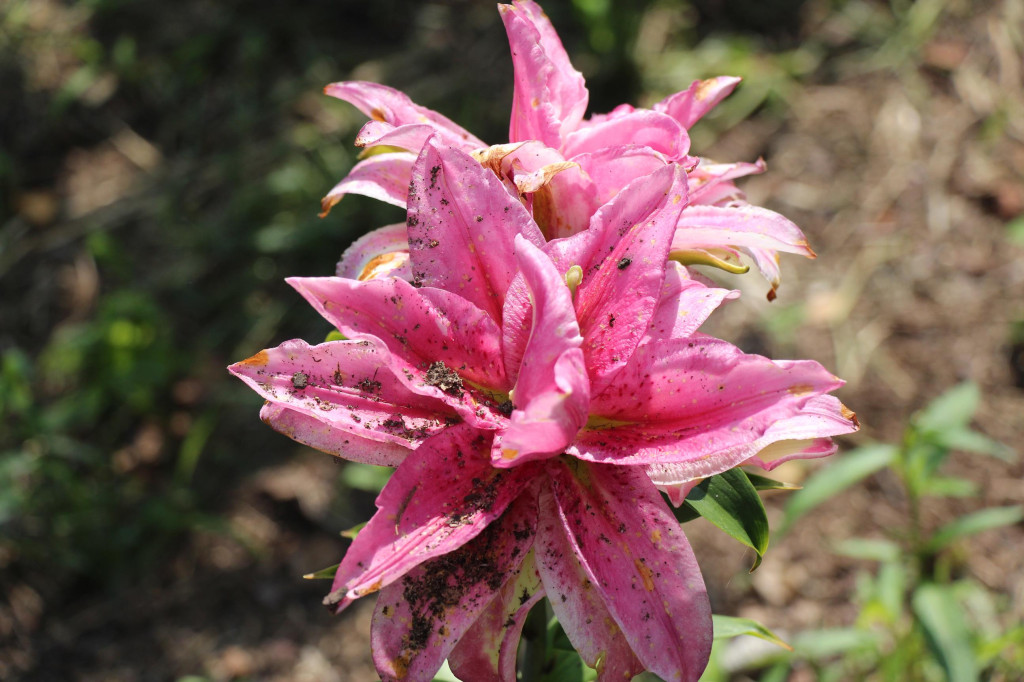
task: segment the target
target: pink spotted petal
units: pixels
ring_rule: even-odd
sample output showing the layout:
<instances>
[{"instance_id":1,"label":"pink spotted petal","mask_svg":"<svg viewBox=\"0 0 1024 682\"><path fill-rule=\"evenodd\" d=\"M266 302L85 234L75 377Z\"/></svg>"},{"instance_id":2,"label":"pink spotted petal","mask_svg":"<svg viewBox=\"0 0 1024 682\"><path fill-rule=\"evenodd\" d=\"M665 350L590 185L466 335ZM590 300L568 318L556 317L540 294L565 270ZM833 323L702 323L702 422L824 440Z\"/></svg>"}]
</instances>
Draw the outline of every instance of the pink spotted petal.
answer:
<instances>
[{"instance_id":1,"label":"pink spotted petal","mask_svg":"<svg viewBox=\"0 0 1024 682\"><path fill-rule=\"evenodd\" d=\"M602 593L594 587L594 580L584 569L568 536L553 494L548 487L541 491L540 508L535 549L536 564L554 613L573 646L587 665L599 669L599 681L629 680L644 670L609 610Z\"/></svg>"},{"instance_id":2,"label":"pink spotted petal","mask_svg":"<svg viewBox=\"0 0 1024 682\"><path fill-rule=\"evenodd\" d=\"M326 216L332 208L347 194L358 194L377 199L396 206L405 208L412 165L416 158L414 154L406 152L395 152L374 155L356 164L345 178L331 189L329 193L321 200L321 217Z\"/></svg>"},{"instance_id":3,"label":"pink spotted petal","mask_svg":"<svg viewBox=\"0 0 1024 682\"><path fill-rule=\"evenodd\" d=\"M584 340L583 344L593 392L601 391L628 360L645 333L659 301L671 236L686 201L686 174L679 166L666 166L650 175L633 182L596 213L587 232L593 235L584 266L583 280L577 292L576 310Z\"/></svg>"},{"instance_id":4,"label":"pink spotted petal","mask_svg":"<svg viewBox=\"0 0 1024 682\"><path fill-rule=\"evenodd\" d=\"M326 453L351 461L375 465L396 467L404 460L410 449L419 444L419 439L412 439L406 442L385 442L353 433L351 429L342 430L314 415L292 409L278 403L266 402L260 411L260 418L273 429L298 442ZM439 428L431 427L424 435L429 435L438 432ZM420 435L415 431L411 431L411 435ZM403 423L408 424L403 413Z\"/></svg>"},{"instance_id":5,"label":"pink spotted petal","mask_svg":"<svg viewBox=\"0 0 1024 682\"><path fill-rule=\"evenodd\" d=\"M412 173L408 218L410 251L414 278L425 285L441 288L459 295L500 321L505 292L516 272L513 246L516 235L522 234L535 244L543 244L543 236L517 197L510 195L499 179L470 156L458 150L439 146L435 140L424 147Z\"/></svg>"},{"instance_id":6,"label":"pink spotted petal","mask_svg":"<svg viewBox=\"0 0 1024 682\"><path fill-rule=\"evenodd\" d=\"M496 466L511 466L520 462L561 453L587 420L590 389L581 346L582 341L570 290L550 259L539 249L520 236L516 240L516 257L529 293L533 317L531 334L523 355L513 395L514 410L511 415L509 426L495 438L493 457Z\"/></svg>"},{"instance_id":7,"label":"pink spotted petal","mask_svg":"<svg viewBox=\"0 0 1024 682\"><path fill-rule=\"evenodd\" d=\"M524 490L536 473L531 464L509 470L494 469L489 462L490 434L458 423L426 441L416 450L412 451L391 477L377 499L378 512L358 534L342 560L325 603L340 612L354 600L392 583L426 561L455 551L477 536L491 523L502 516L506 509Z\"/></svg>"},{"instance_id":8,"label":"pink spotted petal","mask_svg":"<svg viewBox=\"0 0 1024 682\"><path fill-rule=\"evenodd\" d=\"M688 129L723 99L732 92L741 79L734 77L723 76L710 79L694 81L688 89L670 96L653 106L655 111L663 112L676 120L683 126Z\"/></svg>"},{"instance_id":9,"label":"pink spotted petal","mask_svg":"<svg viewBox=\"0 0 1024 682\"><path fill-rule=\"evenodd\" d=\"M577 445L581 458L597 461L613 461L620 464L670 464L690 472L678 481L711 475L740 464L776 440L836 435L856 430L855 422L842 414L837 401L825 403L832 409L824 416L818 397L841 386L843 382L812 361L772 361L760 356L746 354L726 342L698 334L687 339L655 340L640 347L630 363L607 389L592 400L591 413L604 418L581 432Z\"/></svg>"},{"instance_id":10,"label":"pink spotted petal","mask_svg":"<svg viewBox=\"0 0 1024 682\"><path fill-rule=\"evenodd\" d=\"M385 226L372 231L362 236L346 249L336 267L336 276L359 280L376 279L387 277L397 277L408 281L412 278L409 260L407 230L404 223Z\"/></svg>"},{"instance_id":11,"label":"pink spotted petal","mask_svg":"<svg viewBox=\"0 0 1024 682\"><path fill-rule=\"evenodd\" d=\"M436 128L427 124L405 124L397 127L387 123L371 120L362 127L355 140L355 145L362 147L387 146L401 148L417 154L430 136L435 133Z\"/></svg>"},{"instance_id":12,"label":"pink spotted petal","mask_svg":"<svg viewBox=\"0 0 1024 682\"><path fill-rule=\"evenodd\" d=\"M501 357L500 330L486 314L461 297L439 289L415 287L401 279L386 279L361 282L337 277L293 278L286 279L322 316L336 326L346 337L382 341L394 355L408 363L410 369L424 370L437 360L457 371L463 378L489 388L507 391L507 382Z\"/></svg>"},{"instance_id":13,"label":"pink spotted petal","mask_svg":"<svg viewBox=\"0 0 1024 682\"><path fill-rule=\"evenodd\" d=\"M648 147L637 146L636 144L627 144L619 146L608 146L593 152L577 155L572 158L592 180L596 197L595 201L598 206L605 204L627 185L635 179L651 174L668 163L664 155Z\"/></svg>"},{"instance_id":14,"label":"pink spotted petal","mask_svg":"<svg viewBox=\"0 0 1024 682\"><path fill-rule=\"evenodd\" d=\"M556 149L561 147L563 141L582 121L588 102L588 94L582 75L573 68L557 34L540 6L530 0L517 0L513 5L498 5L508 36L514 65L514 94L509 136L510 141L539 140Z\"/></svg>"},{"instance_id":15,"label":"pink spotted petal","mask_svg":"<svg viewBox=\"0 0 1024 682\"><path fill-rule=\"evenodd\" d=\"M524 623L531 608L546 595L536 568L532 549L501 588L496 597L468 631L462 637L449 656L448 661L453 673L461 680L493 680L499 682L516 682L517 651Z\"/></svg>"},{"instance_id":16,"label":"pink spotted petal","mask_svg":"<svg viewBox=\"0 0 1024 682\"><path fill-rule=\"evenodd\" d=\"M547 464L559 518L565 527L569 545L579 561L585 575L606 606L630 647L646 669L669 682L697 682L709 659L712 640L711 608L697 562L679 525L642 468L600 465L569 465L560 459ZM543 534L538 538L539 556L542 549ZM582 583L576 589L588 589Z\"/></svg>"},{"instance_id":17,"label":"pink spotted petal","mask_svg":"<svg viewBox=\"0 0 1024 682\"><path fill-rule=\"evenodd\" d=\"M271 403L289 411L283 414L277 410L265 412L264 418L291 437L329 451L376 464L391 464L401 460L394 447L413 448L443 427L445 417L453 414L442 402L409 391L387 366L388 356L374 347L351 341L340 341L311 346L300 340L292 340L231 366L229 370ZM384 444L376 456L360 443L364 438Z\"/></svg>"},{"instance_id":18,"label":"pink spotted petal","mask_svg":"<svg viewBox=\"0 0 1024 682\"><path fill-rule=\"evenodd\" d=\"M770 470L786 461L799 458L817 458L833 454L837 450L829 437L852 433L860 427L856 415L834 397L826 395L810 399L796 415L777 421L758 439L717 454L707 462L683 462L651 465L647 470L653 481L660 485L669 485L701 478L722 472L739 464L751 464Z\"/></svg>"},{"instance_id":19,"label":"pink spotted petal","mask_svg":"<svg viewBox=\"0 0 1024 682\"><path fill-rule=\"evenodd\" d=\"M533 543L537 514L535 496L523 495L509 506L504 515L459 549L414 568L398 582L384 588L378 600L371 627L371 642L375 664L382 680L430 680L459 640L472 640L487 632L494 632L486 620L496 602L502 606L506 586L516 584L522 571L523 559ZM462 678L478 680L498 680L496 675ZM515 650L512 646L513 681Z\"/></svg>"},{"instance_id":20,"label":"pink spotted petal","mask_svg":"<svg viewBox=\"0 0 1024 682\"><path fill-rule=\"evenodd\" d=\"M687 207L680 215L672 246L672 250L683 250L725 246L767 249L799 254L814 258L814 253L810 248L804 235L796 225L779 214L763 208L745 204L726 207L700 205Z\"/></svg>"},{"instance_id":21,"label":"pink spotted petal","mask_svg":"<svg viewBox=\"0 0 1024 682\"><path fill-rule=\"evenodd\" d=\"M693 335L712 312L726 300L739 298L739 291L707 286L700 281L693 278L684 267L675 262L669 262L658 305L651 319L647 335L654 339L683 338Z\"/></svg>"},{"instance_id":22,"label":"pink spotted petal","mask_svg":"<svg viewBox=\"0 0 1024 682\"><path fill-rule=\"evenodd\" d=\"M619 147L631 144L649 148L664 155L672 160L679 160L685 157L689 149L690 140L686 130L670 116L655 111L640 109L623 116L612 118L577 130L566 137L563 150L567 158L572 158L579 154L592 153L608 147Z\"/></svg>"},{"instance_id":23,"label":"pink spotted petal","mask_svg":"<svg viewBox=\"0 0 1024 682\"><path fill-rule=\"evenodd\" d=\"M388 123L396 127L411 124L421 124L430 125L446 144L463 148L469 150L486 146L483 142L443 115L414 103L403 93L392 88L374 83L358 81L332 83L324 88L325 94L346 101L355 106L365 115L374 120Z\"/></svg>"}]
</instances>

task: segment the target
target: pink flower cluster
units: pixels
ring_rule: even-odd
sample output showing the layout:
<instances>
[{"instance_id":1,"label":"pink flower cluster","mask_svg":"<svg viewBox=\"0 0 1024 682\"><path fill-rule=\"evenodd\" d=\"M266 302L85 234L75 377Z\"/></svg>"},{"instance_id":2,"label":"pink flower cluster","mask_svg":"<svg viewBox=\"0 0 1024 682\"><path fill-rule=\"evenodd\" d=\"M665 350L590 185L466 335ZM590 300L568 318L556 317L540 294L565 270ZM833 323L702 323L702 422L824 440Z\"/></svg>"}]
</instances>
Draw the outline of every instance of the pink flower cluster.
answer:
<instances>
[{"instance_id":1,"label":"pink flower cluster","mask_svg":"<svg viewBox=\"0 0 1024 682\"><path fill-rule=\"evenodd\" d=\"M293 278L288 282L346 338L313 346L294 339L229 368L267 400L260 416L278 432L348 460L398 467L377 500L378 512L355 539L340 565L327 603L338 612L360 596L380 592L372 625L373 658L383 680L429 680L446 658L460 679L514 681L518 641L527 611L545 595L573 645L603 680L622 680L647 669L667 680L697 680L708 661L712 638L710 605L695 558L659 487L678 503L698 480L743 464L771 465L791 457L823 456L835 451L830 437L856 430L855 416L830 395L843 382L812 361L771 361L696 331L716 307L737 293L712 285L684 267L699 261L737 269L742 252L777 286L777 251L812 254L798 228L777 214L746 204L732 180L763 169L760 164L714 164L689 156L688 128L735 86L736 78L701 81L647 110L625 106L584 120L588 92L547 19L534 2L500 6L516 67L509 144L489 147L452 122L382 85L352 82L329 85L326 92L351 102L370 117L356 143L392 149L364 159L324 200L325 211L347 193L363 193L408 208L407 224L380 228L345 252L335 277Z\"/></svg>"}]
</instances>

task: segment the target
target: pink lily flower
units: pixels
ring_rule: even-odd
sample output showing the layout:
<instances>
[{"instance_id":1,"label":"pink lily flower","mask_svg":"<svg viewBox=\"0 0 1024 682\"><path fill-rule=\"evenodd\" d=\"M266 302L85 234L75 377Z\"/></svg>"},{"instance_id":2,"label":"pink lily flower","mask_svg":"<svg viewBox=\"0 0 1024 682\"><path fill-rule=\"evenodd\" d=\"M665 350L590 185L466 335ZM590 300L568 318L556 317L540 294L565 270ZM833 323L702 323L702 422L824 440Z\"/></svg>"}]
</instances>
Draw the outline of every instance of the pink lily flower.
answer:
<instances>
[{"instance_id":1,"label":"pink lily flower","mask_svg":"<svg viewBox=\"0 0 1024 682\"><path fill-rule=\"evenodd\" d=\"M748 204L733 180L764 171L764 163L716 164L690 155L688 129L734 89L739 78L721 77L695 82L686 90L670 96L646 110L622 104L609 113L584 118L589 96L582 75L574 69L549 19L533 0L516 0L512 5L499 5L512 51L515 83L508 144L490 147L444 116L413 103L405 94L384 86L365 82L340 82L326 86L325 93L351 103L371 118L356 138L357 146L386 146L400 150L364 158L323 200L323 216L347 193L365 194L399 206L406 206L406 190L415 156L432 133L444 143L474 154L520 196L547 238L565 237L586 228L595 212L627 184L668 164L680 164L689 170L690 203L678 218L672 250L681 262L710 264L736 273L747 271L738 256L746 253L771 285L770 299L781 281L777 253L786 252L815 257L799 227L777 213ZM393 240L384 251L367 251L368 243L352 247L360 254L349 259L367 261L387 252L405 251L404 240ZM370 276L362 271L346 270L345 276Z\"/></svg>"},{"instance_id":2,"label":"pink lily flower","mask_svg":"<svg viewBox=\"0 0 1024 682\"><path fill-rule=\"evenodd\" d=\"M268 401L260 414L270 425L295 439L351 460L398 467L377 500L378 512L354 540L338 569L327 604L339 611L361 596L380 591L372 626L373 659L383 680L429 680L446 658L461 678L514 681L516 649L528 609L545 595L575 648L602 680L623 680L646 669L669 681L698 680L711 653L711 612L703 581L686 537L652 481L674 486L746 463L772 445L797 439L818 444L857 428L853 415L828 393L843 383L814 362L775 362L694 332L730 292L705 286L668 259L680 214L688 207L688 179L681 165L668 165L625 187L594 214L586 231L549 242L518 197L466 152L431 137L410 171L407 268L412 279L293 278L288 282L348 339L312 346L292 340L229 368Z\"/></svg>"}]
</instances>

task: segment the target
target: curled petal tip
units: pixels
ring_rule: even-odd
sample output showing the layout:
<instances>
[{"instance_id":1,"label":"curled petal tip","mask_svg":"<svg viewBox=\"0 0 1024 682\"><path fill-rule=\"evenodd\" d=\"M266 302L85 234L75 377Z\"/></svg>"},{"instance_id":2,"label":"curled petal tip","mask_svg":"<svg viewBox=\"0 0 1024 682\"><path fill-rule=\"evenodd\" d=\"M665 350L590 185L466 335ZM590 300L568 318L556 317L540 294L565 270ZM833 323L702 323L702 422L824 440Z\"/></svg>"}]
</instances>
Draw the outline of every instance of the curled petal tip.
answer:
<instances>
[{"instance_id":1,"label":"curled petal tip","mask_svg":"<svg viewBox=\"0 0 1024 682\"><path fill-rule=\"evenodd\" d=\"M849 420L853 422L854 426L859 430L861 425L857 416L855 412L851 410L843 404L840 403L840 408L841 414L844 418Z\"/></svg>"}]
</instances>

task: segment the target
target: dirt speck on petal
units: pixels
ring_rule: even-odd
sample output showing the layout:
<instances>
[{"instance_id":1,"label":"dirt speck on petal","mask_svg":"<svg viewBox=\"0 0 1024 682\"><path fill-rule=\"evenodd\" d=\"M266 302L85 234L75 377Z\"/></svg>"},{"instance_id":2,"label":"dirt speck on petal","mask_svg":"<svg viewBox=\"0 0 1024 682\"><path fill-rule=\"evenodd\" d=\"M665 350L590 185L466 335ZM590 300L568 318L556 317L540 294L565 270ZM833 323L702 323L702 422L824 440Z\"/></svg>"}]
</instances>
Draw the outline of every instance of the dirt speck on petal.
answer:
<instances>
[{"instance_id":1,"label":"dirt speck on petal","mask_svg":"<svg viewBox=\"0 0 1024 682\"><path fill-rule=\"evenodd\" d=\"M300 371L293 374L291 378L291 381L294 388L300 390L305 388L308 384L308 375Z\"/></svg>"},{"instance_id":2,"label":"dirt speck on petal","mask_svg":"<svg viewBox=\"0 0 1024 682\"><path fill-rule=\"evenodd\" d=\"M440 361L435 361L430 365L426 374L426 383L437 388L446 393L453 396L458 396L462 394L463 390L463 383L461 378L456 372Z\"/></svg>"}]
</instances>

